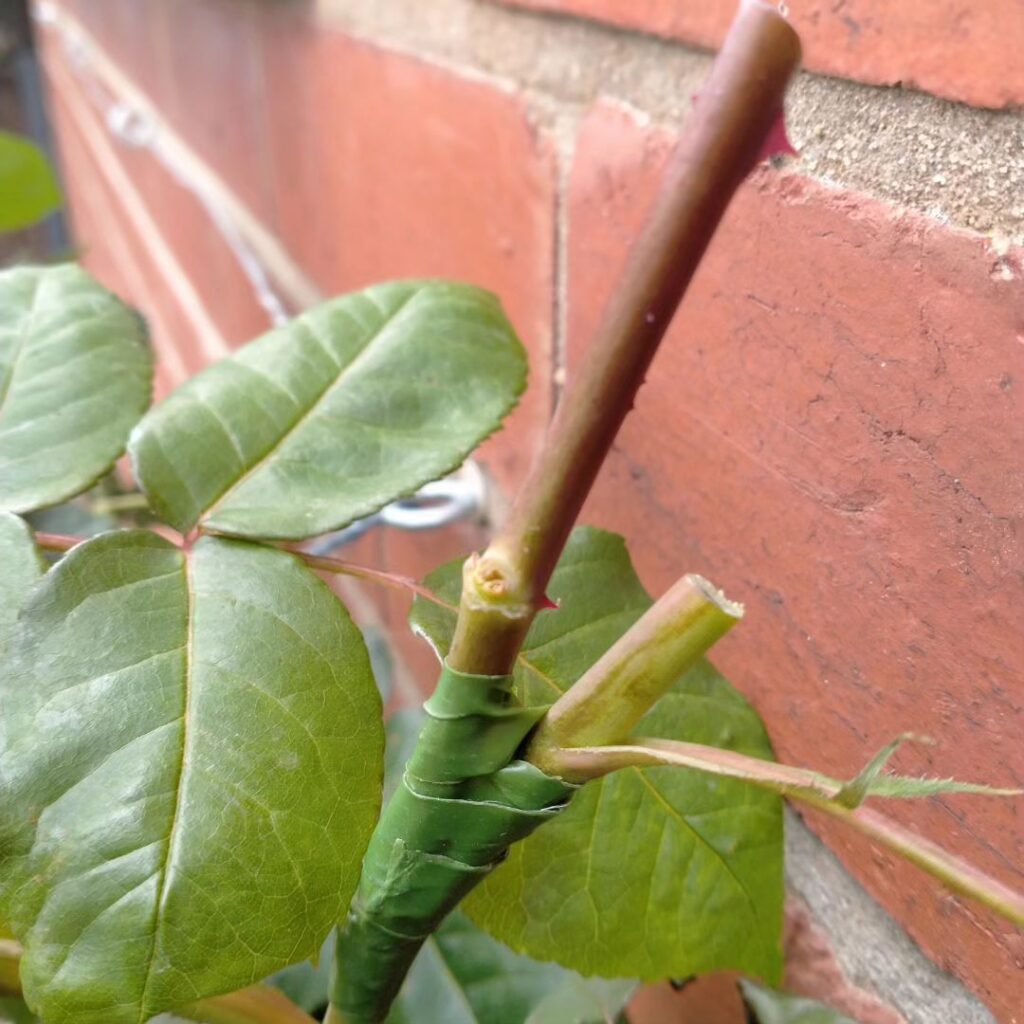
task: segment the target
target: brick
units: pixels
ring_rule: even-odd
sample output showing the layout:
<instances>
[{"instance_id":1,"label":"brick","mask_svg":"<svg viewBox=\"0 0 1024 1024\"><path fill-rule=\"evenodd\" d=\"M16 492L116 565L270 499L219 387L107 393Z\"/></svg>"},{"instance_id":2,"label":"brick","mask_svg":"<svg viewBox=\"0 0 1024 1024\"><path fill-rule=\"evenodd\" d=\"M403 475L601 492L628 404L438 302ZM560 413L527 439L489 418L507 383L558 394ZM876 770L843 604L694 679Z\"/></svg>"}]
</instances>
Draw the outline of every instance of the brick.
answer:
<instances>
[{"instance_id":1,"label":"brick","mask_svg":"<svg viewBox=\"0 0 1024 1024\"><path fill-rule=\"evenodd\" d=\"M59 155L76 254L85 267L104 284L145 316L157 356L157 368L154 392L158 398L186 377L188 369L171 345L175 329L180 330L185 321L166 290L159 286L159 277L151 263L149 253L136 234L104 175L93 159L84 141L79 121L68 107L60 79L53 77L53 62L60 60L60 51L44 40L43 55L50 74L50 112L59 145Z\"/></svg>"},{"instance_id":2,"label":"brick","mask_svg":"<svg viewBox=\"0 0 1024 1024\"><path fill-rule=\"evenodd\" d=\"M1024 103L1024 67L1019 58L1024 49L1024 12L1018 0L987 0L968 4L956 0L808 0L789 4L790 18L802 37L807 68L875 85L903 85L979 106L1005 107ZM704 0L698 3L681 3L677 0L499 0L517 6L582 15L711 48L717 48L738 6L736 0Z\"/></svg>"},{"instance_id":3,"label":"brick","mask_svg":"<svg viewBox=\"0 0 1024 1024\"><path fill-rule=\"evenodd\" d=\"M124 71L158 106L165 102L168 94L167 66L161 49L164 23L162 13L158 8L158 0L77 0L73 3L68 0L60 0L58 6L79 21L100 47L114 58Z\"/></svg>"},{"instance_id":4,"label":"brick","mask_svg":"<svg viewBox=\"0 0 1024 1024\"><path fill-rule=\"evenodd\" d=\"M676 991L667 983L642 987L629 1005L629 1019L632 1024L746 1024L747 1017L733 976L726 974L705 975L685 985L681 991Z\"/></svg>"},{"instance_id":5,"label":"brick","mask_svg":"<svg viewBox=\"0 0 1024 1024\"><path fill-rule=\"evenodd\" d=\"M264 85L260 17L265 5L244 0L142 0L159 25L162 59L166 65L167 96L157 101L165 117L204 161L225 181L247 207L268 226L273 226L273 209L264 99Z\"/></svg>"},{"instance_id":6,"label":"brick","mask_svg":"<svg viewBox=\"0 0 1024 1024\"><path fill-rule=\"evenodd\" d=\"M133 186L221 334L234 347L264 332L268 327L267 315L257 302L252 287L232 249L202 202L149 149L134 149L112 135L106 126L105 93L89 81L97 72L97 67L72 61L53 30L42 29L39 36L47 62L61 71L66 88L73 89L79 116L89 120ZM120 1L101 4L84 0L71 12L92 35L105 56L148 97L164 117L172 104L171 78L157 75L159 26L165 9L162 0L140 0L149 20L130 17ZM193 373L217 355L202 348L194 330L186 327L166 342L177 347ZM79 235L76 242L88 248L105 245L100 224L94 237ZM154 292L167 291L168 284L157 271L153 281ZM151 253L144 251L141 260L155 269ZM121 196L113 202L114 211L128 204ZM205 158L217 147L211 134ZM184 6L175 31L186 21ZM189 323L179 315L175 319L180 328ZM215 108L225 102L222 98L206 105ZM148 44L143 60L137 50ZM143 250L148 250L149 240L141 239ZM256 152L253 163L265 163ZM120 219L131 222L122 209ZM91 173L106 174L101 167Z\"/></svg>"},{"instance_id":7,"label":"brick","mask_svg":"<svg viewBox=\"0 0 1024 1024\"><path fill-rule=\"evenodd\" d=\"M942 745L902 751L895 762L902 772L963 776L1007 787L1024 784L1024 699L1018 682L1024 654L1024 561L1020 546L1024 489L1019 460L1024 447L1024 251L997 255L986 240L799 177L762 168L742 189L663 347L585 512L585 519L626 533L644 579L658 593L685 571L703 572L748 606L746 619L715 654L720 666L754 701L766 719L780 758L847 777L897 732L913 731L938 737ZM591 111L580 133L569 191L569 373L578 362L653 194L671 139L608 104ZM940 964L966 980L1006 1023L1019 1019L1024 982L1020 949L1009 925L947 894L917 871L827 823L814 821L855 873ZM1019 801L953 797L886 807L895 817L1018 888L1024 887L1024 822Z\"/></svg>"},{"instance_id":8,"label":"brick","mask_svg":"<svg viewBox=\"0 0 1024 1024\"><path fill-rule=\"evenodd\" d=\"M151 153L122 146L107 133L100 115L64 61L64 51L50 34L44 37L43 57L49 70L60 145L75 228L75 241L86 265L127 298L148 318L158 351L169 357L177 378L196 372L219 354L203 348L193 322L185 315L160 263L154 257L154 238L140 235L140 226L128 213L128 200L106 167L96 164L86 137L109 153L114 164L119 163L181 268L190 278L202 305L225 340L236 346L267 329L267 320L233 254L199 202L175 180Z\"/></svg>"},{"instance_id":9,"label":"brick","mask_svg":"<svg viewBox=\"0 0 1024 1024\"><path fill-rule=\"evenodd\" d=\"M531 355L531 387L505 432L487 444L483 454L501 483L511 490L540 442L549 413L555 229L554 160L550 144L531 124L521 99L484 80L470 79L422 61L356 41L333 29L312 27L286 12L275 16L267 11L266 79L274 85L267 95L279 228L286 246L327 292L336 293L399 277L436 276L470 281L497 292Z\"/></svg>"},{"instance_id":10,"label":"brick","mask_svg":"<svg viewBox=\"0 0 1024 1024\"><path fill-rule=\"evenodd\" d=\"M270 329L268 315L258 304L253 288L221 231L202 202L150 152L118 147L117 153L166 241L206 310L230 348L235 348ZM175 340L181 349L199 353L202 349L193 331ZM196 369L218 356L207 351L198 361Z\"/></svg>"}]
</instances>

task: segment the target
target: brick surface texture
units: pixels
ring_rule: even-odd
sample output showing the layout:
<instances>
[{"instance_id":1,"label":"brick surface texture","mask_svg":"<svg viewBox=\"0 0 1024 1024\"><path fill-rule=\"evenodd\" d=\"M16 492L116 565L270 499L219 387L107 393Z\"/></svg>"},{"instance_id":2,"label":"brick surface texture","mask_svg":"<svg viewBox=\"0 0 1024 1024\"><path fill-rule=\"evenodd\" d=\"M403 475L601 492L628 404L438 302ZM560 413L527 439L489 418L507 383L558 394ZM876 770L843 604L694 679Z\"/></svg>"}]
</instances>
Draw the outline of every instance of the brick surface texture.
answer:
<instances>
[{"instance_id":1,"label":"brick surface texture","mask_svg":"<svg viewBox=\"0 0 1024 1024\"><path fill-rule=\"evenodd\" d=\"M794 0L787 5L792 22L800 31L808 69L876 85L903 85L979 106L1002 108L1024 103L1024 69L1019 54L1024 51L1024 10L1018 0L980 0L966 3L961 0ZM720 43L737 7L734 0L497 0L516 6L588 16L629 28L681 40L712 49Z\"/></svg>"},{"instance_id":2,"label":"brick surface texture","mask_svg":"<svg viewBox=\"0 0 1024 1024\"><path fill-rule=\"evenodd\" d=\"M657 593L686 571L702 572L748 606L746 619L715 655L764 716L781 759L848 776L898 732L928 733L941 743L901 750L899 770L1023 786L1024 583L1021 526L1024 509L1024 251L805 177L793 165L759 168L736 199L585 510L585 520L626 533L644 582ZM608 100L552 124L553 100L320 24L299 5L218 0L63 0L111 60L327 295L406 275L462 278L498 291L531 353L531 387L505 432L488 442L480 456L507 501L539 446L563 372L571 379L644 217L673 139L666 131ZM39 32L77 243L85 264L145 313L159 358L157 395L268 327L267 316L211 212L150 149L126 146L107 130L105 97L49 27ZM1024 10L1018 0L904 0L790 3L812 69L875 83L904 83L979 106L1023 103ZM901 921L930 956L976 991L1002 1024L1024 1024L1024 940L1012 928L847 833L811 820L854 875ZM1024 821L1021 802L953 797L891 808L894 816L1019 889L1024 887ZM705 46L718 43L735 4L722 0L520 0L520 5L584 15ZM483 543L486 531L471 523L423 541L395 531L372 533L351 555L416 576ZM650 990L636 1009L636 1021L739 1024L740 1011L727 980L684 991ZM370 617L393 637L408 693L431 682L434 655L405 631L406 598L380 596Z\"/></svg>"},{"instance_id":3,"label":"brick surface texture","mask_svg":"<svg viewBox=\"0 0 1024 1024\"><path fill-rule=\"evenodd\" d=\"M643 541L633 549L643 577L660 592L685 570L703 572L748 606L744 622L716 652L716 661L754 700L768 721L779 758L848 775L897 733L911 731L942 738L941 747L906 750L895 762L906 773L971 775L1019 787L1024 704L1019 686L1022 589L1018 518L1024 503L1024 421L1020 385L1024 371L1024 253L1013 253L1015 276L1004 281L988 242L792 176L764 169L741 191L650 374L584 516ZM570 193L570 361L579 360L655 188L672 139L605 105L588 117L578 141ZM830 828L829 836L853 869L945 966L971 976L1011 1021L1024 986L1015 930L951 899L915 871ZM1019 805L952 798L897 808L892 813L1018 887L1024 882L1024 840Z\"/></svg>"}]
</instances>

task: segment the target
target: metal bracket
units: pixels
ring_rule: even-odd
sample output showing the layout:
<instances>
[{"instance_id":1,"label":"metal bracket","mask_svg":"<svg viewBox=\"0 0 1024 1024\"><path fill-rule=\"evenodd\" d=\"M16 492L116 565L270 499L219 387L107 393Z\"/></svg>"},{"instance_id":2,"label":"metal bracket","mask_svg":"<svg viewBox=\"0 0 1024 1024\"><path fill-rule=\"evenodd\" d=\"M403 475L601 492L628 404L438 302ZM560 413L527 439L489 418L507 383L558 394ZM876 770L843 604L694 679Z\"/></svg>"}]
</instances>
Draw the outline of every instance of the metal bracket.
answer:
<instances>
[{"instance_id":1,"label":"metal bracket","mask_svg":"<svg viewBox=\"0 0 1024 1024\"><path fill-rule=\"evenodd\" d=\"M361 537L374 527L382 525L413 532L436 529L460 521L481 517L487 507L487 481L479 465L474 460L468 460L458 471L444 478L426 484L413 495L400 499L368 517L356 521L343 529L317 539L308 549L312 554L326 556Z\"/></svg>"}]
</instances>

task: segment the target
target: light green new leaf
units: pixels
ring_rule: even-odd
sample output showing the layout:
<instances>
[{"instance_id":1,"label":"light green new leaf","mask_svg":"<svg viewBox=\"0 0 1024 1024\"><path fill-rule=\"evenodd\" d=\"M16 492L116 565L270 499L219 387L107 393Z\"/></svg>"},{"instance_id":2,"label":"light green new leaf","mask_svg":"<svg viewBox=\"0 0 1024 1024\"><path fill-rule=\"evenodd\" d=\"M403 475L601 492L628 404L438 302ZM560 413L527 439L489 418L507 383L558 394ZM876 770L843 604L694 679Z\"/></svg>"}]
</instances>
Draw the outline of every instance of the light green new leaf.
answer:
<instances>
[{"instance_id":1,"label":"light green new leaf","mask_svg":"<svg viewBox=\"0 0 1024 1024\"><path fill-rule=\"evenodd\" d=\"M10 633L29 594L45 570L45 562L35 543L30 529L20 518L12 514L0 512L0 660L4 654Z\"/></svg>"},{"instance_id":2,"label":"light green new leaf","mask_svg":"<svg viewBox=\"0 0 1024 1024\"><path fill-rule=\"evenodd\" d=\"M261 338L187 382L147 416L133 435L130 447L138 479L159 515L184 533L197 524L237 536L300 539L344 526L453 469L500 424L525 386L525 356L495 297L475 287L442 282L404 281L381 285L330 301Z\"/></svg>"},{"instance_id":3,"label":"light green new leaf","mask_svg":"<svg viewBox=\"0 0 1024 1024\"><path fill-rule=\"evenodd\" d=\"M772 991L742 979L739 984L742 997L751 1017L751 1024L857 1024L853 1020L815 1001Z\"/></svg>"},{"instance_id":4,"label":"light green new leaf","mask_svg":"<svg viewBox=\"0 0 1024 1024\"><path fill-rule=\"evenodd\" d=\"M897 775L885 769L894 754L904 743L914 740L927 741L923 738L907 733L896 737L878 752L857 776L843 784L835 798L838 803L849 808L856 808L868 798L873 796L891 798L913 799L949 793L969 793L979 795L1004 796L1021 795L1022 790L997 788L975 783L965 782L950 778L913 777Z\"/></svg>"},{"instance_id":5,"label":"light green new leaf","mask_svg":"<svg viewBox=\"0 0 1024 1024\"><path fill-rule=\"evenodd\" d=\"M49 1024L138 1024L159 1012L242 987L316 951L347 907L379 808L383 751L380 703L362 638L327 586L290 553L233 541L204 538L187 554L150 532L105 534L75 549L45 576L19 620L0 685L0 783L0 904L25 950L22 975L27 1000Z\"/></svg>"},{"instance_id":6,"label":"light green new leaf","mask_svg":"<svg viewBox=\"0 0 1024 1024\"><path fill-rule=\"evenodd\" d=\"M35 223L58 208L62 201L61 192L45 154L29 139L0 131L0 232L17 230Z\"/></svg>"},{"instance_id":7,"label":"light green new leaf","mask_svg":"<svg viewBox=\"0 0 1024 1024\"><path fill-rule=\"evenodd\" d=\"M58 503L84 490L104 474L123 452L129 432L150 403L152 361L142 320L77 266L68 264L49 268L20 268L0 272L0 509L22 513Z\"/></svg>"},{"instance_id":8,"label":"light green new leaf","mask_svg":"<svg viewBox=\"0 0 1024 1024\"><path fill-rule=\"evenodd\" d=\"M464 915L456 911L425 944L413 966L388 1018L388 1024L423 1024L428 1021L449 1024L525 1024L547 1020L563 1024L602 1024L615 1020L634 989L635 982L590 982L553 964L541 964L517 954L480 932ZM558 1017L545 1016L553 1004L558 1011Z\"/></svg>"},{"instance_id":9,"label":"light green new leaf","mask_svg":"<svg viewBox=\"0 0 1024 1024\"><path fill-rule=\"evenodd\" d=\"M782 811L780 798L739 782L676 768L627 769L585 786L561 815L513 848L507 861L467 899L465 910L476 923L514 949L539 959L550 959L586 974L654 979L731 968L775 980L780 972L783 887ZM559 610L541 613L528 637L516 670L517 683L530 703L552 701L582 674L650 605L620 538L596 529L576 529L548 590ZM766 759L773 755L758 714L706 661L686 675L640 724L636 734L706 743ZM413 611L412 624L444 653L454 622L454 612L418 599ZM450 604L457 604L461 577L455 563L428 577L427 584Z\"/></svg>"}]
</instances>

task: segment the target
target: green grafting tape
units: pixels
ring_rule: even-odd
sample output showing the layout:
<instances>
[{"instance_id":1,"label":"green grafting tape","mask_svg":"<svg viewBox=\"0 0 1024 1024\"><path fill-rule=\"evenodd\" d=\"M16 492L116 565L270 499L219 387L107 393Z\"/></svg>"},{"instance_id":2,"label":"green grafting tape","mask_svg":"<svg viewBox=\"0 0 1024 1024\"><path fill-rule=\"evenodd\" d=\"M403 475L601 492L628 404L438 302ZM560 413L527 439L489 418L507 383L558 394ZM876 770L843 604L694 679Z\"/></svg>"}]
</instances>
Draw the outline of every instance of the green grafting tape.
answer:
<instances>
[{"instance_id":1,"label":"green grafting tape","mask_svg":"<svg viewBox=\"0 0 1024 1024\"><path fill-rule=\"evenodd\" d=\"M574 788L523 761L512 760L515 752L547 708L524 708L515 701L511 677L475 676L443 668L435 693L425 705L427 719L401 784L381 818L365 858L360 885L338 943L332 1001L348 1024L377 1024L384 1020L407 970L423 942L462 898L502 860L509 846L558 813L565 806Z\"/></svg>"}]
</instances>

